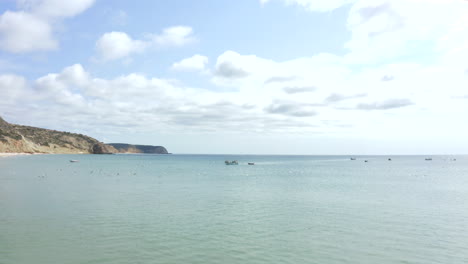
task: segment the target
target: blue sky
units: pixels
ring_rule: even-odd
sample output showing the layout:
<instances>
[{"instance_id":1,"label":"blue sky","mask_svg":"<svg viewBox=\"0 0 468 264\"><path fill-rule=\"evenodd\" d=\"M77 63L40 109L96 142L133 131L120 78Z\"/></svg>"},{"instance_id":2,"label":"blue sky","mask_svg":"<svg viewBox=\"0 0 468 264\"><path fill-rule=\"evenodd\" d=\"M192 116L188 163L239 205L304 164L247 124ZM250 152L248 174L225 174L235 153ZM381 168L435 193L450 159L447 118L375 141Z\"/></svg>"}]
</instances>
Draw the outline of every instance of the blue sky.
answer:
<instances>
[{"instance_id":1,"label":"blue sky","mask_svg":"<svg viewBox=\"0 0 468 264\"><path fill-rule=\"evenodd\" d=\"M163 145L175 153L338 154L371 154L466 153L468 125L462 122L468 97L468 2L460 0L338 0L322 1L318 0L152 1L69 0L5 0L0 4L0 115L11 122L88 134L103 141Z\"/></svg>"},{"instance_id":2,"label":"blue sky","mask_svg":"<svg viewBox=\"0 0 468 264\"><path fill-rule=\"evenodd\" d=\"M25 54L11 54L2 51L2 57L26 68L16 71L34 79L72 64L79 63L91 67L96 74L110 77L128 72L129 70L153 75L172 74L166 70L173 62L190 56L197 53L202 53L209 57L215 58L226 50L234 50L242 54L251 54L276 60L284 60L304 56L310 56L322 52L328 52L336 54L344 54L345 50L342 43L350 37L346 27L346 14L349 10L349 5L326 13L318 13L314 15L300 7L292 8L288 12L284 12L284 5L279 2L266 5L262 5L255 1L247 0L229 2L203 0L194 5L192 1L187 0L167 1L141 1L139 5L125 1L103 1L98 1L90 8L74 18L64 20L60 25L62 32L56 35L60 41L60 47L52 51ZM188 25L193 28L197 41L181 49L162 48L132 57L133 63L125 67L109 63L91 63L90 59L94 54L95 41L103 34L112 31L122 31L135 38L142 38L145 34L159 32L163 29L175 25ZM11 10L18 10L17 5L13 0L2 7L2 11Z\"/></svg>"}]
</instances>

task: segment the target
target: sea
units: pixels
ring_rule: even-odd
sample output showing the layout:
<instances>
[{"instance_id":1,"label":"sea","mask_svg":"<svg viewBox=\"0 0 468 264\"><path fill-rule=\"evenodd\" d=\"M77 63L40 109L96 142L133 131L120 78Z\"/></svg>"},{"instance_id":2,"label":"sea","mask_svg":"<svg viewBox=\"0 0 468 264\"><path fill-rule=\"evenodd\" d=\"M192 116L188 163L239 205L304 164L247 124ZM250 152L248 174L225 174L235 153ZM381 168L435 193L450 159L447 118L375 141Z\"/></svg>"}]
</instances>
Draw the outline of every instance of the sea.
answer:
<instances>
[{"instance_id":1,"label":"sea","mask_svg":"<svg viewBox=\"0 0 468 264\"><path fill-rule=\"evenodd\" d=\"M228 263L258 264L262 263L371 264L459 264L468 263L468 156L431 156L432 160L425 160L428 156L356 156L356 161L347 156L277 156L243 155L134 155L37 155L0 158L0 264L127 264L150 263ZM238 160L239 165L225 165L225 160Z\"/></svg>"}]
</instances>

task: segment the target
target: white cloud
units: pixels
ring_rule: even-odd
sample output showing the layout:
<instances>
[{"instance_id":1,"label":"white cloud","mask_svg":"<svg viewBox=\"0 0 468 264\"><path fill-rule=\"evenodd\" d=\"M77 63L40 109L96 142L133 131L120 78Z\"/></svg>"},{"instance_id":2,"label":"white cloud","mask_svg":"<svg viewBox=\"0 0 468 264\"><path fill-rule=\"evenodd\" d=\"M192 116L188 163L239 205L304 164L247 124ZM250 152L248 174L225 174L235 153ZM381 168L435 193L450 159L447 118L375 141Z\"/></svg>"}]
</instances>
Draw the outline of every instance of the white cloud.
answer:
<instances>
[{"instance_id":1,"label":"white cloud","mask_svg":"<svg viewBox=\"0 0 468 264\"><path fill-rule=\"evenodd\" d=\"M53 38L51 26L45 21L38 18L37 17L25 12L13 12L7 11L2 15L0 17L0 48L9 52L18 53L47 50L52 50L58 48L58 42Z\"/></svg>"},{"instance_id":2,"label":"white cloud","mask_svg":"<svg viewBox=\"0 0 468 264\"><path fill-rule=\"evenodd\" d=\"M172 26L174 27L165 28L161 34L153 35L149 35L157 45L162 46L182 46L186 44L191 43L197 39L193 36L193 28L186 26Z\"/></svg>"},{"instance_id":3,"label":"white cloud","mask_svg":"<svg viewBox=\"0 0 468 264\"><path fill-rule=\"evenodd\" d=\"M109 32L102 35L96 43L96 49L100 58L104 60L112 60L124 58L128 56L133 53L138 53L143 51L149 44L145 42L140 40L134 40L124 32Z\"/></svg>"},{"instance_id":4,"label":"white cloud","mask_svg":"<svg viewBox=\"0 0 468 264\"><path fill-rule=\"evenodd\" d=\"M85 71L81 64L76 64L65 68L60 75L59 80L69 85L73 85L77 87L84 87L89 84L90 77L89 73Z\"/></svg>"},{"instance_id":5,"label":"white cloud","mask_svg":"<svg viewBox=\"0 0 468 264\"><path fill-rule=\"evenodd\" d=\"M364 110L384 110L400 108L409 106L414 105L412 101L408 99L400 99L396 98L398 99L388 99L384 101L368 103L361 103L357 105L357 109Z\"/></svg>"},{"instance_id":6,"label":"white cloud","mask_svg":"<svg viewBox=\"0 0 468 264\"><path fill-rule=\"evenodd\" d=\"M449 37L447 33L452 31L456 24L468 16L468 7L464 1L450 0L445 1L435 0L430 1L410 0L360 0L352 6L348 19L348 27L352 33L352 39L345 45L349 49L348 60L352 63L379 63L404 57L423 57L433 56L442 50L439 48L449 47L442 43L444 39L451 43L456 43L460 39ZM457 36L462 36L468 34L468 27L458 28L464 32L458 31Z\"/></svg>"},{"instance_id":7,"label":"white cloud","mask_svg":"<svg viewBox=\"0 0 468 264\"><path fill-rule=\"evenodd\" d=\"M274 64L272 61L266 60L258 57L254 55L240 55L239 53L232 51L226 51L218 57L216 63L214 71L214 81L219 84L226 83L231 83L245 78L249 76L253 72L258 71L259 68L263 68L266 72L269 68L270 70Z\"/></svg>"},{"instance_id":8,"label":"white cloud","mask_svg":"<svg viewBox=\"0 0 468 264\"><path fill-rule=\"evenodd\" d=\"M311 11L322 12L332 11L333 10L352 3L358 1L356 0L328 0L324 1L316 0L281 0L284 2L288 5L292 5L293 4L304 7L305 8ZM261 4L265 4L272 1L273 0L260 0Z\"/></svg>"},{"instance_id":9,"label":"white cloud","mask_svg":"<svg viewBox=\"0 0 468 264\"><path fill-rule=\"evenodd\" d=\"M91 6L95 0L72 0L68 1L54 0L18 0L19 6L24 10L16 11L7 11L0 15L0 49L14 53L23 53L37 51L47 51L57 49L58 43L54 36L54 30L53 26L61 19L76 16Z\"/></svg>"},{"instance_id":10,"label":"white cloud","mask_svg":"<svg viewBox=\"0 0 468 264\"><path fill-rule=\"evenodd\" d=\"M2 96L2 100L0 100L0 105L7 104L13 104L19 100L20 100L22 96L28 96L24 93L27 89L27 82L25 78L21 76L10 74L0 75L0 93Z\"/></svg>"},{"instance_id":11,"label":"white cloud","mask_svg":"<svg viewBox=\"0 0 468 264\"><path fill-rule=\"evenodd\" d=\"M288 5L294 4L311 11L326 12L347 5L351 7L348 17L347 26L353 37L344 45L349 50L345 63L358 64L386 63L397 59L409 57L425 57L444 52L446 63L459 63L460 55L468 59L468 37L468 27L466 27L468 14L468 6L464 0L430 0L426 1L416 0L334 0L328 1L306 0L281 0ZM263 5L273 0L260 0Z\"/></svg>"},{"instance_id":12,"label":"white cloud","mask_svg":"<svg viewBox=\"0 0 468 264\"><path fill-rule=\"evenodd\" d=\"M115 60L125 58L134 53L140 53L151 47L155 47L156 48L161 47L182 46L190 43L194 41L193 31L191 27L183 26L177 26L173 27L165 28L161 34L147 34L144 40L132 39L126 32L109 32L102 35L96 43L96 49L99 58L105 61Z\"/></svg>"},{"instance_id":13,"label":"white cloud","mask_svg":"<svg viewBox=\"0 0 468 264\"><path fill-rule=\"evenodd\" d=\"M218 62L227 63L243 70L248 74L240 78L230 75L218 76L213 73L212 80L218 86L218 90L210 90L190 88L176 80L171 80L132 73L108 79L94 76L88 72L79 64L70 66L57 73L52 73L31 81L31 85L21 76L0 76L0 88L3 98L9 98L0 102L0 113L7 111L18 120L24 117L40 121L41 126L54 128L57 123L70 130L85 131L99 137L108 133L129 134L159 131L167 133L220 133L256 133L274 135L308 135L313 134L332 135L343 138L356 137L371 139L381 135L405 138L416 138L423 134L427 137L440 135L441 131L434 129L434 123L443 123L445 128L468 129L468 125L461 125L459 120L463 120L466 109L465 101L457 98L465 96L468 83L465 73L454 66L401 63L351 70L351 66L345 63L347 59L325 54L279 62L251 55L244 55L229 50L218 57ZM395 76L392 81L382 82L382 76ZM231 87L224 91L223 86Z\"/></svg>"},{"instance_id":14,"label":"white cloud","mask_svg":"<svg viewBox=\"0 0 468 264\"><path fill-rule=\"evenodd\" d=\"M197 54L193 56L188 58L183 59L179 62L177 62L172 65L171 69L179 71L195 71L204 72L209 61L208 57Z\"/></svg>"},{"instance_id":15,"label":"white cloud","mask_svg":"<svg viewBox=\"0 0 468 264\"><path fill-rule=\"evenodd\" d=\"M214 70L215 75L212 80L214 84L234 88L239 97L232 97L247 104L251 104L264 109L266 115L286 116L292 120L304 120L309 126L303 127L301 131L333 131L344 136L350 133L371 136L375 133L385 134L389 125L398 126L404 125L418 133L422 133L433 126L435 120L416 120L421 116L437 116L437 120L443 122L449 126L457 127L464 111L461 102L453 103L452 96L460 97L466 94L464 87L468 87L468 80L462 66L402 62L378 66L374 65L355 69L354 64L349 64L346 56L341 57L325 54L279 62L250 55L243 55L230 51L219 56L217 65ZM242 70L242 74L227 74L219 69L219 65L230 65L230 69ZM288 128L292 131L300 128L298 123ZM325 125L319 120L333 120Z\"/></svg>"},{"instance_id":16,"label":"white cloud","mask_svg":"<svg viewBox=\"0 0 468 264\"><path fill-rule=\"evenodd\" d=\"M55 18L72 17L77 15L83 12L94 4L95 0L65 0L67 1L59 0L18 0L19 6L39 16L49 18Z\"/></svg>"}]
</instances>

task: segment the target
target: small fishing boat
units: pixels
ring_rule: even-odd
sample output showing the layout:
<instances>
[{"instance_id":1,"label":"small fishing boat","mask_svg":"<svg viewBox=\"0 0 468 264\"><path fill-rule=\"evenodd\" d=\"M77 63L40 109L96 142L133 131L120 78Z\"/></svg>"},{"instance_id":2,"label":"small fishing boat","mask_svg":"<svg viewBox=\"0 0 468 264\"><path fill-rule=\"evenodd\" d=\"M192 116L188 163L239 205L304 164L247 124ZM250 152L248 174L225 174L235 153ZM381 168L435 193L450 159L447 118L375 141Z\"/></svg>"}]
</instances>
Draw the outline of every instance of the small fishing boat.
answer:
<instances>
[{"instance_id":1,"label":"small fishing boat","mask_svg":"<svg viewBox=\"0 0 468 264\"><path fill-rule=\"evenodd\" d=\"M70 160L71 163L79 162L79 160Z\"/></svg>"},{"instance_id":2,"label":"small fishing boat","mask_svg":"<svg viewBox=\"0 0 468 264\"><path fill-rule=\"evenodd\" d=\"M425 158L426 161L432 161L432 158Z\"/></svg>"},{"instance_id":3,"label":"small fishing boat","mask_svg":"<svg viewBox=\"0 0 468 264\"><path fill-rule=\"evenodd\" d=\"M226 160L225 163L227 165L238 165L238 161L236 160L230 161Z\"/></svg>"},{"instance_id":4,"label":"small fishing boat","mask_svg":"<svg viewBox=\"0 0 468 264\"><path fill-rule=\"evenodd\" d=\"M353 161L357 159L353 157L351 157L350 160L354 160Z\"/></svg>"},{"instance_id":5,"label":"small fishing boat","mask_svg":"<svg viewBox=\"0 0 468 264\"><path fill-rule=\"evenodd\" d=\"M248 165L255 165L255 163L251 162L249 162Z\"/></svg>"}]
</instances>

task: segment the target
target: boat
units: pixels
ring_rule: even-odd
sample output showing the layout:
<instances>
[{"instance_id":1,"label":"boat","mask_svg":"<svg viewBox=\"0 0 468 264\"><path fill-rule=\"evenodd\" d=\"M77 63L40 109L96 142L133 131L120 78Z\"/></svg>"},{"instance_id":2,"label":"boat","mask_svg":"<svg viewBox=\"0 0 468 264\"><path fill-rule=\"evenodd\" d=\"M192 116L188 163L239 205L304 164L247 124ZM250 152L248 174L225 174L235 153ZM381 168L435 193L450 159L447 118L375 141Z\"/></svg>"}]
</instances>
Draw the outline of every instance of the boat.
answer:
<instances>
[{"instance_id":1,"label":"boat","mask_svg":"<svg viewBox=\"0 0 468 264\"><path fill-rule=\"evenodd\" d=\"M350 160L356 160L356 158L352 157L351 156Z\"/></svg>"},{"instance_id":2,"label":"boat","mask_svg":"<svg viewBox=\"0 0 468 264\"><path fill-rule=\"evenodd\" d=\"M238 165L238 161L236 160L230 161L226 160L225 163L227 165Z\"/></svg>"},{"instance_id":3,"label":"boat","mask_svg":"<svg viewBox=\"0 0 468 264\"><path fill-rule=\"evenodd\" d=\"M75 162L80 162L77 160L70 160L70 162L74 163Z\"/></svg>"},{"instance_id":4,"label":"boat","mask_svg":"<svg viewBox=\"0 0 468 264\"><path fill-rule=\"evenodd\" d=\"M432 158L425 158L426 161L432 161Z\"/></svg>"},{"instance_id":5,"label":"boat","mask_svg":"<svg viewBox=\"0 0 468 264\"><path fill-rule=\"evenodd\" d=\"M388 161L391 161L393 159L389 158L388 157Z\"/></svg>"},{"instance_id":6,"label":"boat","mask_svg":"<svg viewBox=\"0 0 468 264\"><path fill-rule=\"evenodd\" d=\"M249 162L248 165L255 165L255 163L251 162Z\"/></svg>"}]
</instances>

